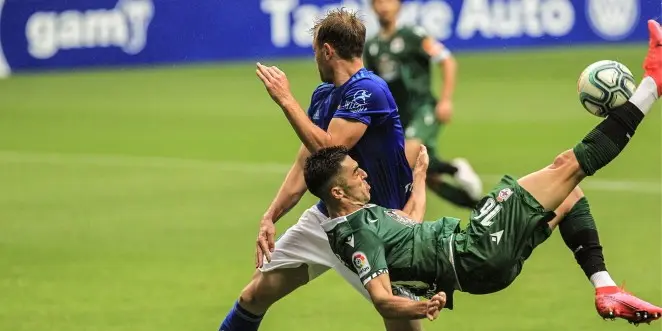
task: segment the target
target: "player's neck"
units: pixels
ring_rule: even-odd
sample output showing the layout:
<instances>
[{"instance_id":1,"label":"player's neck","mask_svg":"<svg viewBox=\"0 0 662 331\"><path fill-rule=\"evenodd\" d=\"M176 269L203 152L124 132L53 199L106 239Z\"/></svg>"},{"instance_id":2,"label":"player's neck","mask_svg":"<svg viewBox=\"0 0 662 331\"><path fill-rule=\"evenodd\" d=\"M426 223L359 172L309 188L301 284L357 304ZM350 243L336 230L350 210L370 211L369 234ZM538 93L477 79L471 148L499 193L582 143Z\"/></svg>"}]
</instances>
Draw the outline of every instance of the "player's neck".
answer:
<instances>
[{"instance_id":1,"label":"player's neck","mask_svg":"<svg viewBox=\"0 0 662 331\"><path fill-rule=\"evenodd\" d=\"M342 60L338 61L337 65L334 69L334 75L333 84L336 86L340 86L345 83L364 66L361 58L357 58L352 60Z\"/></svg>"},{"instance_id":2,"label":"player's neck","mask_svg":"<svg viewBox=\"0 0 662 331\"><path fill-rule=\"evenodd\" d=\"M397 26L396 22L393 22L386 25L381 26L380 29L379 33L380 37L384 39L388 39L392 37L397 31Z\"/></svg>"},{"instance_id":3,"label":"player's neck","mask_svg":"<svg viewBox=\"0 0 662 331\"><path fill-rule=\"evenodd\" d=\"M364 207L366 205L364 204L352 203L341 203L333 207L327 206L330 218L336 218L346 216Z\"/></svg>"}]
</instances>

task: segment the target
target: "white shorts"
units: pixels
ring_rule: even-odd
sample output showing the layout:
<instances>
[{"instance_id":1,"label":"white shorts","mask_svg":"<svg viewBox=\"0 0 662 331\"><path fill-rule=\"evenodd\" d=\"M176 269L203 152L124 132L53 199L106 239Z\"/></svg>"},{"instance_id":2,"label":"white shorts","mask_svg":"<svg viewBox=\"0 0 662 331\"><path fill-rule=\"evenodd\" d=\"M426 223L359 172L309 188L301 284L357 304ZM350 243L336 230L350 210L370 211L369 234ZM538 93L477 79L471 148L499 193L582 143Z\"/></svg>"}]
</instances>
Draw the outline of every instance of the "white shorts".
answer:
<instances>
[{"instance_id":1,"label":"white shorts","mask_svg":"<svg viewBox=\"0 0 662 331\"><path fill-rule=\"evenodd\" d=\"M276 269L295 268L304 264L308 266L309 281L314 279L328 270L333 269L367 299L370 300L370 296L357 275L338 259L332 251L326 234L320 224L328 218L320 212L316 205L303 212L297 223L288 229L275 243L275 249L271 256L271 262L265 262L260 271L265 272L271 271Z\"/></svg>"}]
</instances>

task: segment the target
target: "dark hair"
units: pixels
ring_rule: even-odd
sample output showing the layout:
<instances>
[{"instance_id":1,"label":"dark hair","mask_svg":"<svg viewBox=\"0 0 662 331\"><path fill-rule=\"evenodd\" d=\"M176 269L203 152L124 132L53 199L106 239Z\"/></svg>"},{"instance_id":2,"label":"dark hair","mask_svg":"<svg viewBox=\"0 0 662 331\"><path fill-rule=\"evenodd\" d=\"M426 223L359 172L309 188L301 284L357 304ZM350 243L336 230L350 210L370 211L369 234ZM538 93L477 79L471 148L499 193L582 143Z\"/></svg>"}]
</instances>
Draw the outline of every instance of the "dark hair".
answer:
<instances>
[{"instance_id":1,"label":"dark hair","mask_svg":"<svg viewBox=\"0 0 662 331\"><path fill-rule=\"evenodd\" d=\"M331 44L341 59L348 60L362 56L366 38L366 27L358 16L356 12L350 12L341 7L341 9L331 10L327 15L316 22L313 28L313 32L315 36L315 42L319 48L325 43Z\"/></svg>"},{"instance_id":2,"label":"dark hair","mask_svg":"<svg viewBox=\"0 0 662 331\"><path fill-rule=\"evenodd\" d=\"M308 190L317 197L323 200L328 196L330 187L335 182L334 180L340 171L341 167L341 162L348 156L349 150L343 146L335 146L321 149L306 159L304 170L304 177Z\"/></svg>"}]
</instances>

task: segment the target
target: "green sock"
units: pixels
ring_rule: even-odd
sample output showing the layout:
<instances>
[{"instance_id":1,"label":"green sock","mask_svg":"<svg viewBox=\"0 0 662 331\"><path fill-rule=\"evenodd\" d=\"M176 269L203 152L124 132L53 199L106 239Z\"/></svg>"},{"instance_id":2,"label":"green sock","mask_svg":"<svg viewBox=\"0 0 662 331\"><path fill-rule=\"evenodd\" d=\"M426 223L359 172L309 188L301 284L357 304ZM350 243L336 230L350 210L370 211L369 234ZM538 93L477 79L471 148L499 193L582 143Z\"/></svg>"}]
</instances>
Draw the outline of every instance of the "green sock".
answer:
<instances>
[{"instance_id":1,"label":"green sock","mask_svg":"<svg viewBox=\"0 0 662 331\"><path fill-rule=\"evenodd\" d=\"M587 277L589 277L599 271L606 271L603 254L596 225L586 198L582 197L574 206L559 225L559 229L564 242L574 255L577 262L583 270Z\"/></svg>"},{"instance_id":2,"label":"green sock","mask_svg":"<svg viewBox=\"0 0 662 331\"><path fill-rule=\"evenodd\" d=\"M594 129L578 144L573 149L575 155L583 172L588 176L590 176L616 158L625 147L634 134L637 127L643 118L643 114L636 106L629 102L626 103L610 111L609 116L604 120Z\"/></svg>"}]
</instances>

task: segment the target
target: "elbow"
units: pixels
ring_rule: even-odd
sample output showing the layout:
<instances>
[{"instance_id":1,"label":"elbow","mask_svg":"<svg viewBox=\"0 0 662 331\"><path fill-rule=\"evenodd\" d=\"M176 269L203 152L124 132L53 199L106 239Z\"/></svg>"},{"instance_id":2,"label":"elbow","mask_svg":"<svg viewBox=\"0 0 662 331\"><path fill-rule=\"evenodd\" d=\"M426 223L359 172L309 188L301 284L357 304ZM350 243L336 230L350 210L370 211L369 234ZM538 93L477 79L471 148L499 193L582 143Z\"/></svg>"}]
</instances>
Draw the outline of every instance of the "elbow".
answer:
<instances>
[{"instance_id":1,"label":"elbow","mask_svg":"<svg viewBox=\"0 0 662 331\"><path fill-rule=\"evenodd\" d=\"M306 146L311 153L314 153L319 151L320 150L325 148L334 146L334 143L331 137L327 134L324 138L317 140L311 142Z\"/></svg>"},{"instance_id":2,"label":"elbow","mask_svg":"<svg viewBox=\"0 0 662 331\"><path fill-rule=\"evenodd\" d=\"M445 71L454 72L457 70L457 63L456 59L452 56L450 56L443 61L443 66Z\"/></svg>"},{"instance_id":3,"label":"elbow","mask_svg":"<svg viewBox=\"0 0 662 331\"><path fill-rule=\"evenodd\" d=\"M423 221L424 215L421 213L415 213L415 212L411 214L411 219L418 223L423 223Z\"/></svg>"},{"instance_id":4,"label":"elbow","mask_svg":"<svg viewBox=\"0 0 662 331\"><path fill-rule=\"evenodd\" d=\"M308 149L311 154L313 154L326 147L322 142L312 142L306 144L306 148Z\"/></svg>"},{"instance_id":5,"label":"elbow","mask_svg":"<svg viewBox=\"0 0 662 331\"><path fill-rule=\"evenodd\" d=\"M410 218L415 221L419 223L421 223L423 222L424 214L424 205L422 209L421 206L414 206L416 207L410 214Z\"/></svg>"},{"instance_id":6,"label":"elbow","mask_svg":"<svg viewBox=\"0 0 662 331\"><path fill-rule=\"evenodd\" d=\"M388 306L387 302L383 300L379 300L381 301L376 301L373 303L375 308L381 316L385 319L396 319L397 317L387 308Z\"/></svg>"}]
</instances>

